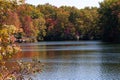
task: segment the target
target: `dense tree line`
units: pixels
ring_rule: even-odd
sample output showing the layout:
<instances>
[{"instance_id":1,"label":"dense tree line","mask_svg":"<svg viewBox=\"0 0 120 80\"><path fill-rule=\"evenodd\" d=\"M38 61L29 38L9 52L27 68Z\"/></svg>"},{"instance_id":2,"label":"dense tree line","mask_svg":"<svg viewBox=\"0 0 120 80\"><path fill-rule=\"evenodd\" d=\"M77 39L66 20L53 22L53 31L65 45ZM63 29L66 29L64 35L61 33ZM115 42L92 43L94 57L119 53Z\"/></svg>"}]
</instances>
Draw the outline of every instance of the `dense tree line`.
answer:
<instances>
[{"instance_id":1,"label":"dense tree line","mask_svg":"<svg viewBox=\"0 0 120 80\"><path fill-rule=\"evenodd\" d=\"M102 40L108 42L120 42L120 0L105 0L101 3L100 4L100 8L98 12L99 12L100 17L99 21L102 33Z\"/></svg>"},{"instance_id":2,"label":"dense tree line","mask_svg":"<svg viewBox=\"0 0 120 80\"><path fill-rule=\"evenodd\" d=\"M25 5L24 0L20 0L20 3L16 2L16 0L8 2L10 1L6 0L1 0L0 3L1 4L0 9L0 23L1 27L3 24L9 25L13 25L17 27L18 31L15 35L15 36L18 40L22 39L28 41L38 41L47 40L45 41L52 40L98 40L102 39L104 41L111 41L116 42L120 41L120 35L119 37L120 31L119 32L120 29L119 27L120 23L120 0L104 0L104 1L100 3L100 8L92 7L86 7L83 9L78 9L75 7L65 6L57 7L49 4L34 6L35 5L26 4Z\"/></svg>"},{"instance_id":3,"label":"dense tree line","mask_svg":"<svg viewBox=\"0 0 120 80\"><path fill-rule=\"evenodd\" d=\"M46 5L38 5L37 8L42 14L44 14L45 19L46 23L46 35L44 39L47 40L73 40L82 39L86 40L93 39L100 39L100 33L98 25L97 27L98 15L99 17L98 12L98 8L91 8L87 7L84 9L78 9L74 7L62 6L59 8L56 7L49 4L44 4Z\"/></svg>"}]
</instances>

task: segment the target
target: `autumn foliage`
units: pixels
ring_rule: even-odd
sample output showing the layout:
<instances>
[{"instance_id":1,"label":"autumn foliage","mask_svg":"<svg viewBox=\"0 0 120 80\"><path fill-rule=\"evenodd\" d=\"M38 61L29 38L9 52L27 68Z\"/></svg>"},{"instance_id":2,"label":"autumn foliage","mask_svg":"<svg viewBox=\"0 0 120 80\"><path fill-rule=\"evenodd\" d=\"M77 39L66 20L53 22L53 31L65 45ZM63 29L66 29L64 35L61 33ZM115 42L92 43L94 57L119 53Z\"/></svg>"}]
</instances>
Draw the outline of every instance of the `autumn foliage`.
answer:
<instances>
[{"instance_id":1,"label":"autumn foliage","mask_svg":"<svg viewBox=\"0 0 120 80\"><path fill-rule=\"evenodd\" d=\"M114 41L119 40L120 37L116 35L118 35L120 31L119 32L120 12L120 6L119 8L120 1L118 0L104 0L104 1L100 3L100 8L92 7L86 7L83 9L79 9L75 7L65 6L58 7L48 4L40 5L40 4L36 6L28 4L22 3L20 3L21 1L24 2L24 0L20 0L20 2L11 1L11 2L4 0L6 1L1 0L0 3L1 4L0 9L0 25L6 24L7 25L14 25L19 30L17 34L16 32L15 38L16 36L17 40L21 39L25 41L30 41L30 42L46 40L47 41L54 40L58 41L59 40L101 40L105 41L109 40Z\"/></svg>"}]
</instances>

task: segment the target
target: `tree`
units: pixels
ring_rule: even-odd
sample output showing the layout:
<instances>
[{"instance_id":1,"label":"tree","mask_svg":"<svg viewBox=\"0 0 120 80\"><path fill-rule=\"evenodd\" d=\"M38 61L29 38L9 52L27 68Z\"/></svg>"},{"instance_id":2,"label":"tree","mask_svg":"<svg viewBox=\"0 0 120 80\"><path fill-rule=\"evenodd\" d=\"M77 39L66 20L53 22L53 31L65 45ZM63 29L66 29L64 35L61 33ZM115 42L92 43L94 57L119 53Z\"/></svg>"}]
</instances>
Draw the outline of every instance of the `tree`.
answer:
<instances>
[{"instance_id":1,"label":"tree","mask_svg":"<svg viewBox=\"0 0 120 80\"><path fill-rule=\"evenodd\" d=\"M120 35L119 37L120 31L119 20L120 6L120 1L118 0L104 0L101 4L100 2L100 7L99 11L100 17L100 22L99 20L102 31L102 37L103 41L110 42L120 42Z\"/></svg>"},{"instance_id":2,"label":"tree","mask_svg":"<svg viewBox=\"0 0 120 80\"><path fill-rule=\"evenodd\" d=\"M21 27L21 23L19 17L17 13L9 10L9 11L6 12L7 16L7 19L5 20L5 24L9 25L13 25L17 27L19 29Z\"/></svg>"},{"instance_id":3,"label":"tree","mask_svg":"<svg viewBox=\"0 0 120 80\"><path fill-rule=\"evenodd\" d=\"M35 7L31 5L25 4L26 5L22 5L18 6L17 14L20 16L21 27L22 27L24 33L25 33L24 37L28 38L29 40L34 42L35 40L36 42L36 38L39 32L37 27L39 26L34 25L35 20L34 22L34 20L40 18L41 17L41 13L35 9Z\"/></svg>"},{"instance_id":4,"label":"tree","mask_svg":"<svg viewBox=\"0 0 120 80\"><path fill-rule=\"evenodd\" d=\"M36 37L38 32L36 31L35 31L34 27L33 22L30 16L25 16L24 19L23 23L24 21L23 25L23 29L25 33L26 37L33 39L32 38L32 37Z\"/></svg>"},{"instance_id":5,"label":"tree","mask_svg":"<svg viewBox=\"0 0 120 80\"><path fill-rule=\"evenodd\" d=\"M40 12L44 14L45 18L46 19L51 18L55 20L56 19L56 15L57 7L53 6L48 3L44 5L38 5L37 8Z\"/></svg>"},{"instance_id":6,"label":"tree","mask_svg":"<svg viewBox=\"0 0 120 80\"><path fill-rule=\"evenodd\" d=\"M19 51L20 51L19 45L18 47L16 44L13 43L15 42L14 33L18 32L17 31L17 28L13 25L2 25L4 26L0 26L0 61L4 59L10 58L11 56Z\"/></svg>"},{"instance_id":7,"label":"tree","mask_svg":"<svg viewBox=\"0 0 120 80\"><path fill-rule=\"evenodd\" d=\"M37 19L34 19L33 24L36 28L38 31L37 40L39 41L44 40L45 35L46 37L46 32L45 19L41 17Z\"/></svg>"},{"instance_id":8,"label":"tree","mask_svg":"<svg viewBox=\"0 0 120 80\"><path fill-rule=\"evenodd\" d=\"M9 10L14 10L14 7L13 7L12 3L5 1L1 0L0 3L0 25L6 24L5 23L7 19L7 13ZM12 8L13 8L13 9L12 9Z\"/></svg>"}]
</instances>

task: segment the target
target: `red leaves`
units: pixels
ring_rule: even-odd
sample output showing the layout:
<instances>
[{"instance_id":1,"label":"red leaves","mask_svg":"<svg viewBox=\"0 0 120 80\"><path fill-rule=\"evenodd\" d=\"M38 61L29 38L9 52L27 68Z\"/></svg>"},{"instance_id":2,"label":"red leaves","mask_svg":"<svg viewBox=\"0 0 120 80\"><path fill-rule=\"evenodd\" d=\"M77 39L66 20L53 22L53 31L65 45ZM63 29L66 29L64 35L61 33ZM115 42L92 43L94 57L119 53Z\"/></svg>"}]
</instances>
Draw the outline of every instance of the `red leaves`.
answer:
<instances>
[{"instance_id":1,"label":"red leaves","mask_svg":"<svg viewBox=\"0 0 120 80\"><path fill-rule=\"evenodd\" d=\"M32 36L34 32L33 33L34 28L32 20L30 16L26 16L25 15L24 19L23 23L24 22L22 26L24 31L25 32L27 37L31 37Z\"/></svg>"},{"instance_id":2,"label":"red leaves","mask_svg":"<svg viewBox=\"0 0 120 80\"><path fill-rule=\"evenodd\" d=\"M48 29L49 30L53 29L55 26L56 24L57 26L57 20L53 20L52 18L48 18L47 20L46 18L46 22Z\"/></svg>"}]
</instances>

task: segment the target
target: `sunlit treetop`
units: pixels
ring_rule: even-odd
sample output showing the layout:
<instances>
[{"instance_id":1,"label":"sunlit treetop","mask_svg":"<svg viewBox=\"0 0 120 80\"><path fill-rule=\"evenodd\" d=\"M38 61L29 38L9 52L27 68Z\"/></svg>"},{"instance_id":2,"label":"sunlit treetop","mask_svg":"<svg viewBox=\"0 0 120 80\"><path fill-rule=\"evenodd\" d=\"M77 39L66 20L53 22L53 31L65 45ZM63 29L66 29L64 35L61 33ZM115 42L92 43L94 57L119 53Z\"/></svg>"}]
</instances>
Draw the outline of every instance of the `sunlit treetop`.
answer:
<instances>
[{"instance_id":1,"label":"sunlit treetop","mask_svg":"<svg viewBox=\"0 0 120 80\"><path fill-rule=\"evenodd\" d=\"M15 2L18 4L24 4L25 2L25 0L0 0L0 1L4 1Z\"/></svg>"}]
</instances>

